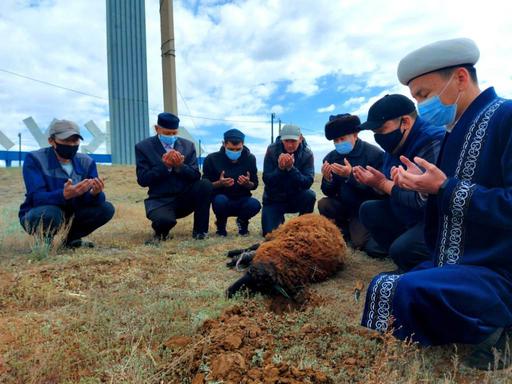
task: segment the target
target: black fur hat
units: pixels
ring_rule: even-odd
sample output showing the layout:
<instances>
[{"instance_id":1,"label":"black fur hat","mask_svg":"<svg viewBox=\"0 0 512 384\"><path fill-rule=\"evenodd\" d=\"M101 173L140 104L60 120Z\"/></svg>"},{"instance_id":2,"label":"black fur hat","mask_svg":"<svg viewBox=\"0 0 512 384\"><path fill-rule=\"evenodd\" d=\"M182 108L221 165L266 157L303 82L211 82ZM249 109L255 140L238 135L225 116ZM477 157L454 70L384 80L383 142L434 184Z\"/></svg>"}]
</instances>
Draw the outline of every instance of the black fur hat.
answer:
<instances>
[{"instance_id":1,"label":"black fur hat","mask_svg":"<svg viewBox=\"0 0 512 384\"><path fill-rule=\"evenodd\" d=\"M359 132L359 127L361 123L358 116L347 114L331 115L329 118L329 122L325 126L325 136L328 140L332 140L339 137L347 135L352 133Z\"/></svg>"}]
</instances>

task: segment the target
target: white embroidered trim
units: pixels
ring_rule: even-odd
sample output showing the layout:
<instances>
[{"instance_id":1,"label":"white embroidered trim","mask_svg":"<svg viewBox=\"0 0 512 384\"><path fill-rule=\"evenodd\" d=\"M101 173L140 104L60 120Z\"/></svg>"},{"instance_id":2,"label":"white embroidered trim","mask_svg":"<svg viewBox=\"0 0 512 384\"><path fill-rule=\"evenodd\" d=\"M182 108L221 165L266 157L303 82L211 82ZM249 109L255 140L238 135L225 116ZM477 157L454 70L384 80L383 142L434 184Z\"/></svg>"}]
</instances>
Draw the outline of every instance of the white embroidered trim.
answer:
<instances>
[{"instance_id":1,"label":"white embroidered trim","mask_svg":"<svg viewBox=\"0 0 512 384\"><path fill-rule=\"evenodd\" d=\"M389 323L389 319L392 313L392 300L395 286L401 275L381 275L374 284L370 300L367 324L367 327L379 331L383 332L387 331ZM376 316L375 322L373 321Z\"/></svg>"},{"instance_id":2,"label":"white embroidered trim","mask_svg":"<svg viewBox=\"0 0 512 384\"><path fill-rule=\"evenodd\" d=\"M464 220L465 213L468 208L471 197L476 186L471 182L474 176L485 137L487 132L488 124L495 112L505 101L504 99L495 99L474 119L466 135L457 166L454 177L460 181L452 194L450 204L451 208L450 213L443 216L443 227L439 251L438 267L447 264L457 264L463 252L464 232Z\"/></svg>"}]
</instances>

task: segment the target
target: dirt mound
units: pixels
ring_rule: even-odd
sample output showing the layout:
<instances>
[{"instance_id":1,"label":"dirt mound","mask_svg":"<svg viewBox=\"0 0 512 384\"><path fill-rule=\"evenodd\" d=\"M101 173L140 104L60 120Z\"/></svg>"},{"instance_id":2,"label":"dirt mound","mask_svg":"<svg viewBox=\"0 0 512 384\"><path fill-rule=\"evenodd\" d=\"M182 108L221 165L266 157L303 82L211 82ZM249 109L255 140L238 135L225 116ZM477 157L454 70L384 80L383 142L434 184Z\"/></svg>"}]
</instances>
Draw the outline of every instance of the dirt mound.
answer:
<instances>
[{"instance_id":1,"label":"dirt mound","mask_svg":"<svg viewBox=\"0 0 512 384\"><path fill-rule=\"evenodd\" d=\"M293 300L288 299L282 296L277 296L268 298L267 301L268 310L272 311L273 313L280 314L296 311L302 311L316 307L321 305L324 303L324 299L317 294L312 292L307 289L304 289L295 296Z\"/></svg>"},{"instance_id":2,"label":"dirt mound","mask_svg":"<svg viewBox=\"0 0 512 384\"><path fill-rule=\"evenodd\" d=\"M202 337L198 342L188 346L188 362L189 366L187 370L192 376L192 384L200 384L215 380L220 380L224 383L276 383L332 383L333 381L323 372L309 368L303 368L280 361L275 350L275 338L269 326L275 314L248 301L242 305L235 306L224 312L218 319L206 321L199 332ZM177 355L183 353L183 348L178 348L186 343L185 338L175 337L166 344L173 349ZM288 307L281 302L277 307ZM268 302L266 306L271 307L272 303Z\"/></svg>"}]
</instances>

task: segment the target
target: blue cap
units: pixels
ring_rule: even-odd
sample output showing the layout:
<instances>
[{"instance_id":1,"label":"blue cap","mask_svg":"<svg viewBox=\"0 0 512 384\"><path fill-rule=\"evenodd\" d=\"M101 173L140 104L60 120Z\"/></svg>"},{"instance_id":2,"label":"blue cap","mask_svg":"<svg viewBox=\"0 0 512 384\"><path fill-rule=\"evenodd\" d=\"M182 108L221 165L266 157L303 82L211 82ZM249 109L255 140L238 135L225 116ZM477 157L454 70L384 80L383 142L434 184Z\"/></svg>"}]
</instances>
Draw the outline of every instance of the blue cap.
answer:
<instances>
[{"instance_id":1,"label":"blue cap","mask_svg":"<svg viewBox=\"0 0 512 384\"><path fill-rule=\"evenodd\" d=\"M171 113L165 112L158 114L158 118L157 125L163 128L168 129L178 129L179 125L179 121L180 121L178 117Z\"/></svg>"},{"instance_id":2,"label":"blue cap","mask_svg":"<svg viewBox=\"0 0 512 384\"><path fill-rule=\"evenodd\" d=\"M236 129L230 129L224 133L224 141L237 141L244 142L245 136L240 130Z\"/></svg>"}]
</instances>

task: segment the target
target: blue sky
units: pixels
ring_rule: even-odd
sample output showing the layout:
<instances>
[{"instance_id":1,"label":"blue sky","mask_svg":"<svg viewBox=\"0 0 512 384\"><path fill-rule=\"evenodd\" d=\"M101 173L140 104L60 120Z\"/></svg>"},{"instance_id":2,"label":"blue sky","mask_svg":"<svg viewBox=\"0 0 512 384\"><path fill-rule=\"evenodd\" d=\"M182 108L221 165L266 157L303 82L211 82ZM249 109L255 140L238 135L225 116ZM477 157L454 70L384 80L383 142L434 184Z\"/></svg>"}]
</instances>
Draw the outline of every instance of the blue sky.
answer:
<instances>
[{"instance_id":1,"label":"blue sky","mask_svg":"<svg viewBox=\"0 0 512 384\"><path fill-rule=\"evenodd\" d=\"M176 0L174 4L179 108L183 125L211 151L217 150L223 131L235 127L245 131L248 144L261 163L270 138L270 113L274 112L283 121L300 125L313 150L318 168L323 156L334 147L323 137L323 127L330 114L356 113L364 120L369 106L385 93L401 93L409 96L407 89L396 80L396 66L401 57L413 49L436 40L463 36L474 38L481 50L481 59L477 66L482 88L493 84L502 96L512 97L512 40L504 38L510 31L509 16L512 12L512 2L484 6L466 1L447 1L349 0L344 1L324 0L243 0L233 2L209 0ZM31 115L45 129L54 117L73 119L81 125L92 119L103 129L108 118L108 97L105 6L105 0L1 0L0 5L0 34L5 37L0 46L0 68L97 96L91 97L48 86L0 71L0 130L14 142L21 131L24 149L35 149L36 145L21 121ZM162 97L158 0L146 0L149 104L152 125L163 104ZM365 140L373 141L372 135L368 132L361 135ZM202 118L230 120L224 122ZM85 133L86 143L90 136Z\"/></svg>"}]
</instances>

